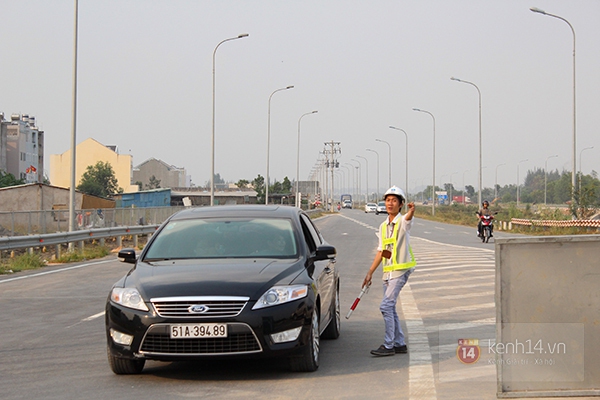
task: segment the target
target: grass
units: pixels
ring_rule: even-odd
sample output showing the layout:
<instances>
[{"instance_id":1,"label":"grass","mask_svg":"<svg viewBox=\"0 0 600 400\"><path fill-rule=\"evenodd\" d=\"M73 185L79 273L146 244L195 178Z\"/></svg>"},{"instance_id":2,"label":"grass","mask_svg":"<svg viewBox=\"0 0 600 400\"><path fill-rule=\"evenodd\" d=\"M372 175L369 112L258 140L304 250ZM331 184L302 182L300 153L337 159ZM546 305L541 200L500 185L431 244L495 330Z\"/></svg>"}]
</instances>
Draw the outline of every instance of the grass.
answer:
<instances>
[{"instance_id":1,"label":"grass","mask_svg":"<svg viewBox=\"0 0 600 400\"><path fill-rule=\"evenodd\" d=\"M46 265L46 262L40 255L34 254L25 253L10 259L6 260L2 260L0 263L0 274L8 274L18 272L25 270L35 269L40 268Z\"/></svg>"},{"instance_id":2,"label":"grass","mask_svg":"<svg viewBox=\"0 0 600 400\"><path fill-rule=\"evenodd\" d=\"M85 248L83 252L76 251L63 253L60 258L57 259L56 262L61 263L66 263L82 261L92 259L101 258L110 254L110 249L105 246L98 246L94 247Z\"/></svg>"}]
</instances>

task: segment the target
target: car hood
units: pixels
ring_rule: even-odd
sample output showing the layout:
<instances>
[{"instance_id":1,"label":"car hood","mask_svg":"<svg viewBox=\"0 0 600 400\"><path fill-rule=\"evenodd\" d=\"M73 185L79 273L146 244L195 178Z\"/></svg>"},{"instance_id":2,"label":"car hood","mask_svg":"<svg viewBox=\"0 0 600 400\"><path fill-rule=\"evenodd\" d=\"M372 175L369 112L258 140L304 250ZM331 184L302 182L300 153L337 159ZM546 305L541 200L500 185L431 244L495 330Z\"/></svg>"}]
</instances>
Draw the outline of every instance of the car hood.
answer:
<instances>
[{"instance_id":1,"label":"car hood","mask_svg":"<svg viewBox=\"0 0 600 400\"><path fill-rule=\"evenodd\" d=\"M290 284L301 273L306 270L299 260L246 259L242 260L224 259L226 260L173 260L148 263L140 262L131 272L126 279L125 285L129 287L135 286L146 300L159 297L200 296L246 296L255 301L267 290L275 284Z\"/></svg>"}]
</instances>

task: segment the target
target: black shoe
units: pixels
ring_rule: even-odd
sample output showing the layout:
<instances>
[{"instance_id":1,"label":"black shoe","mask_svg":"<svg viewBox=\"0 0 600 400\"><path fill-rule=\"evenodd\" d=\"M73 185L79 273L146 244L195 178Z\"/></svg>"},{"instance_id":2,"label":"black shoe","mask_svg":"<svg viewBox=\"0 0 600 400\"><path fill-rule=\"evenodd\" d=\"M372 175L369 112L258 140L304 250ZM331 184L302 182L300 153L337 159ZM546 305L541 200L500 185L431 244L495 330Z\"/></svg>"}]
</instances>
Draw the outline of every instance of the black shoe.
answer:
<instances>
[{"instance_id":1,"label":"black shoe","mask_svg":"<svg viewBox=\"0 0 600 400\"><path fill-rule=\"evenodd\" d=\"M407 350L407 346L405 345L401 345L403 346L394 346L394 352L397 354L404 354L408 352Z\"/></svg>"},{"instance_id":2,"label":"black shoe","mask_svg":"<svg viewBox=\"0 0 600 400\"><path fill-rule=\"evenodd\" d=\"M378 349L374 350L371 350L370 354L377 356L391 356L395 354L395 350L392 348L393 349L388 349L383 345L381 345Z\"/></svg>"}]
</instances>

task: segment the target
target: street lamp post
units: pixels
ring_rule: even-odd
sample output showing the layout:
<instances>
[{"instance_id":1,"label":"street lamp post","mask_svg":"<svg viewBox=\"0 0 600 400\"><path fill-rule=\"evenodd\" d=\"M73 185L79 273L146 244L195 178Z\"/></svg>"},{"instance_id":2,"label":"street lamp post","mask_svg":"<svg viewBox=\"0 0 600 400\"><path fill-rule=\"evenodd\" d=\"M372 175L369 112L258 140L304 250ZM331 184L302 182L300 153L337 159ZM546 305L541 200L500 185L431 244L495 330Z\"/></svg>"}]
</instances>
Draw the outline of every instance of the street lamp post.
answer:
<instances>
[{"instance_id":1,"label":"street lamp post","mask_svg":"<svg viewBox=\"0 0 600 400\"><path fill-rule=\"evenodd\" d=\"M375 139L375 141L381 142L387 144L389 149L389 164L388 183L388 188L391 187L392 183L392 154L391 145L386 141L378 139Z\"/></svg>"},{"instance_id":2,"label":"street lamp post","mask_svg":"<svg viewBox=\"0 0 600 400\"><path fill-rule=\"evenodd\" d=\"M544 204L547 205L547 174L548 176L547 169L547 165L548 159L558 157L558 155L554 155L546 158L545 162L544 177L545 178L544 183Z\"/></svg>"},{"instance_id":3,"label":"street lamp post","mask_svg":"<svg viewBox=\"0 0 600 400\"><path fill-rule=\"evenodd\" d=\"M526 162L529 160L527 159L525 160L521 160L517 165L517 207L518 209L520 198L520 184L519 173L519 169L520 163Z\"/></svg>"},{"instance_id":4,"label":"street lamp post","mask_svg":"<svg viewBox=\"0 0 600 400\"><path fill-rule=\"evenodd\" d=\"M408 165L408 137L407 133L403 129L392 126L388 127L392 129L398 130L404 133L405 137L405 183L406 187L405 188L407 196L408 194Z\"/></svg>"},{"instance_id":5,"label":"street lamp post","mask_svg":"<svg viewBox=\"0 0 600 400\"><path fill-rule=\"evenodd\" d=\"M585 150L589 150L594 148L592 145L591 147L587 147L581 150L580 153L580 159L579 157L580 162L579 171L579 196L581 199L581 194L582 176L582 154Z\"/></svg>"},{"instance_id":6,"label":"street lamp post","mask_svg":"<svg viewBox=\"0 0 600 400\"><path fill-rule=\"evenodd\" d=\"M217 44L213 52L212 64L212 124L211 155L211 190L210 205L213 206L214 204L214 193L215 157L215 68L216 52L220 45L226 42L243 38L250 36L246 33L234 37L223 40Z\"/></svg>"},{"instance_id":7,"label":"street lamp post","mask_svg":"<svg viewBox=\"0 0 600 400\"><path fill-rule=\"evenodd\" d=\"M506 165L507 164L503 163L496 166L495 171L495 178L494 195L494 199L497 199L498 195L497 186L498 188L498 167Z\"/></svg>"},{"instance_id":8,"label":"street lamp post","mask_svg":"<svg viewBox=\"0 0 600 400\"><path fill-rule=\"evenodd\" d=\"M366 151L374 152L376 154L377 158L377 184L376 195L376 199L380 199L379 198L378 192L380 188L379 177L379 155L377 151L370 149L366 149Z\"/></svg>"},{"instance_id":9,"label":"street lamp post","mask_svg":"<svg viewBox=\"0 0 600 400\"><path fill-rule=\"evenodd\" d=\"M538 8L533 7L529 9L533 12L559 19L566 23L571 29L573 37L573 79L573 119L572 126L573 124L572 143L572 201L574 205L575 203L576 175L576 50L576 40L574 28L565 18L552 14L546 12Z\"/></svg>"},{"instance_id":10,"label":"street lamp post","mask_svg":"<svg viewBox=\"0 0 600 400\"><path fill-rule=\"evenodd\" d=\"M482 121L481 94L480 90L477 85L471 82L452 77L451 76L451 80L453 80L471 85L477 89L479 101L479 168L478 187L478 204L482 204Z\"/></svg>"},{"instance_id":11,"label":"street lamp post","mask_svg":"<svg viewBox=\"0 0 600 400\"><path fill-rule=\"evenodd\" d=\"M361 158L365 160L366 164L366 198L365 203L369 201L369 197L368 182L368 174L369 176L368 169L368 159L362 156L358 155L356 155L357 158Z\"/></svg>"},{"instance_id":12,"label":"street lamp post","mask_svg":"<svg viewBox=\"0 0 600 400\"><path fill-rule=\"evenodd\" d=\"M467 204L466 203L466 192L465 175L466 173L470 171L469 170L465 170L463 173L463 205Z\"/></svg>"},{"instance_id":13,"label":"street lamp post","mask_svg":"<svg viewBox=\"0 0 600 400\"><path fill-rule=\"evenodd\" d=\"M271 120L270 116L271 112L271 100L274 94L278 92L294 88L294 86L286 86L288 87L278 89L272 92L269 97L268 106L268 127L267 150L267 164L265 182L266 189L265 190L265 205L269 204L268 203L269 195L269 177L270 155L270 124Z\"/></svg>"},{"instance_id":14,"label":"street lamp post","mask_svg":"<svg viewBox=\"0 0 600 400\"><path fill-rule=\"evenodd\" d=\"M360 161L355 159L352 159L350 160L358 163L357 169L357 178L358 184L357 199L359 199L360 199L361 193L361 163ZM359 200L359 204L360 204L360 200Z\"/></svg>"},{"instance_id":15,"label":"street lamp post","mask_svg":"<svg viewBox=\"0 0 600 400\"><path fill-rule=\"evenodd\" d=\"M347 165L351 167L352 168L348 168L352 171L352 194L355 195L356 181L354 173L354 169L357 167L354 165L349 163L345 163L345 165Z\"/></svg>"},{"instance_id":16,"label":"street lamp post","mask_svg":"<svg viewBox=\"0 0 600 400\"><path fill-rule=\"evenodd\" d=\"M78 33L78 0L75 0L74 7L74 48L73 71L72 104L72 115L71 138L71 158L70 160L71 170L69 194L69 231L75 231L75 206L76 166L76 126L77 104L77 67ZM71 243L69 249L72 251L73 247Z\"/></svg>"},{"instance_id":17,"label":"street lamp post","mask_svg":"<svg viewBox=\"0 0 600 400\"><path fill-rule=\"evenodd\" d=\"M300 148L300 124L303 117L307 115L313 114L319 112L315 110L311 112L303 114L299 119L298 124L297 156L296 175L296 197L295 195L296 201L296 206L301 209L301 201L299 198L299 170Z\"/></svg>"},{"instance_id":18,"label":"street lamp post","mask_svg":"<svg viewBox=\"0 0 600 400\"><path fill-rule=\"evenodd\" d=\"M435 201L436 203L435 194L435 119L434 115L430 112L416 108L413 108L414 111L423 112L428 114L432 117L433 121L433 161L432 184L432 216L436 215L435 214Z\"/></svg>"}]
</instances>

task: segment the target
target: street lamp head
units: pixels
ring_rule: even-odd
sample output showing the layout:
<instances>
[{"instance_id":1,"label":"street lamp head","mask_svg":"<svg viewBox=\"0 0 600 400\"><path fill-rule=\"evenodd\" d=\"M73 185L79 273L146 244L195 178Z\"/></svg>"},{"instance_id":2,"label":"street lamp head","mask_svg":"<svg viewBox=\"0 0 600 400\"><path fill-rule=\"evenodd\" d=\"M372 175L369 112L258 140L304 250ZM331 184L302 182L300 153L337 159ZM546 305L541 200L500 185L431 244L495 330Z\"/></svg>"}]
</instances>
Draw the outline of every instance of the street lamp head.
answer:
<instances>
[{"instance_id":1,"label":"street lamp head","mask_svg":"<svg viewBox=\"0 0 600 400\"><path fill-rule=\"evenodd\" d=\"M417 108L413 108L413 111L423 111Z\"/></svg>"},{"instance_id":2,"label":"street lamp head","mask_svg":"<svg viewBox=\"0 0 600 400\"><path fill-rule=\"evenodd\" d=\"M250 36L249 35L248 33L244 33L239 35L238 34L238 38L242 38Z\"/></svg>"},{"instance_id":3,"label":"street lamp head","mask_svg":"<svg viewBox=\"0 0 600 400\"><path fill-rule=\"evenodd\" d=\"M293 85L292 86L288 86L284 89L288 90L286 89L291 89L295 87Z\"/></svg>"},{"instance_id":4,"label":"street lamp head","mask_svg":"<svg viewBox=\"0 0 600 400\"><path fill-rule=\"evenodd\" d=\"M453 77L450 78L450 79L455 81L459 81L460 83L461 80L457 78Z\"/></svg>"},{"instance_id":5,"label":"street lamp head","mask_svg":"<svg viewBox=\"0 0 600 400\"><path fill-rule=\"evenodd\" d=\"M536 7L532 7L529 9L533 12L543 14L545 15L546 13L545 11L540 9Z\"/></svg>"}]
</instances>

